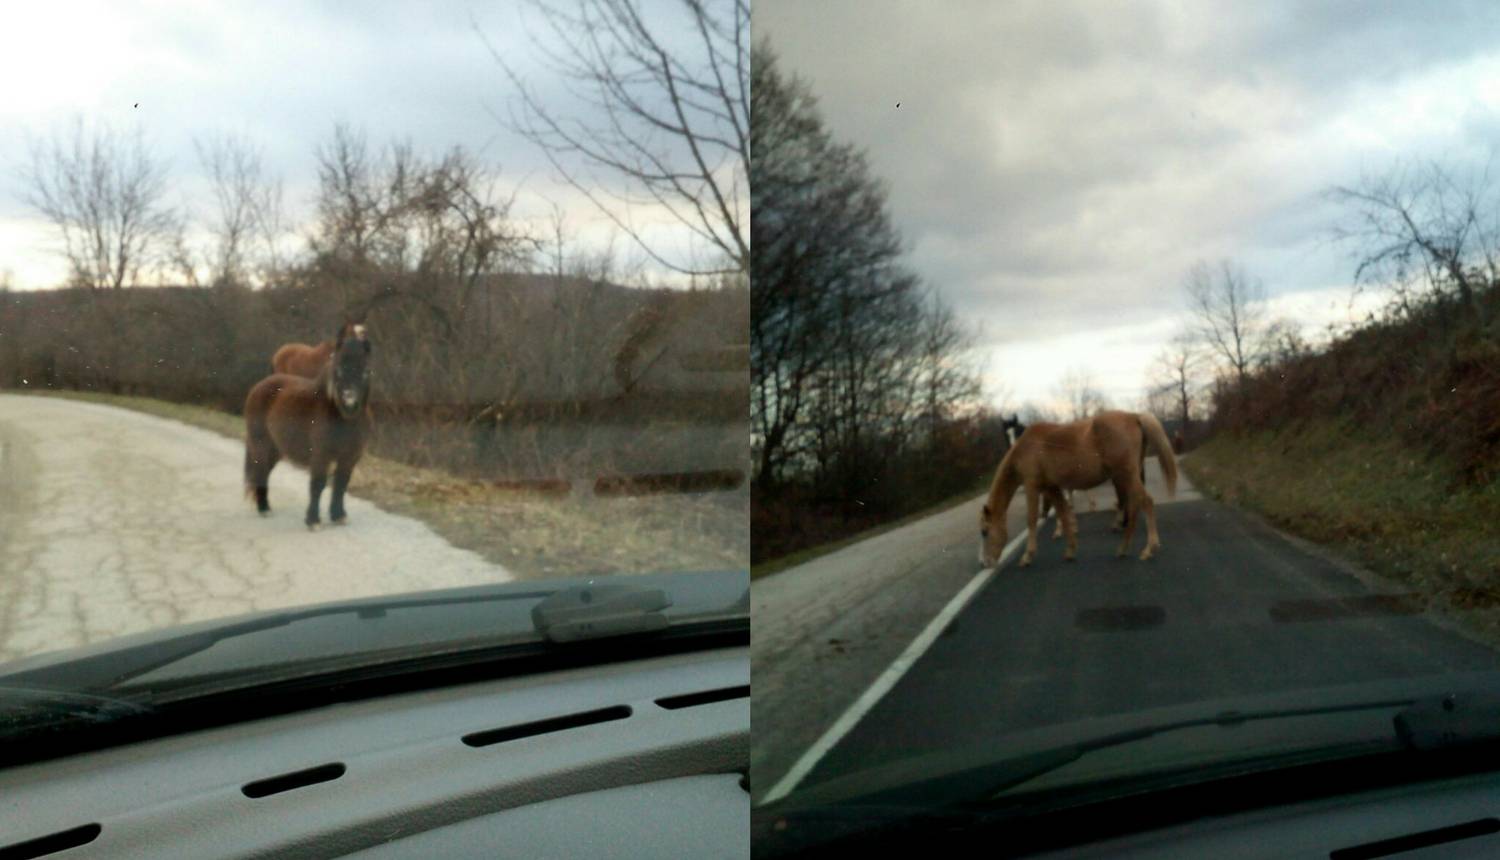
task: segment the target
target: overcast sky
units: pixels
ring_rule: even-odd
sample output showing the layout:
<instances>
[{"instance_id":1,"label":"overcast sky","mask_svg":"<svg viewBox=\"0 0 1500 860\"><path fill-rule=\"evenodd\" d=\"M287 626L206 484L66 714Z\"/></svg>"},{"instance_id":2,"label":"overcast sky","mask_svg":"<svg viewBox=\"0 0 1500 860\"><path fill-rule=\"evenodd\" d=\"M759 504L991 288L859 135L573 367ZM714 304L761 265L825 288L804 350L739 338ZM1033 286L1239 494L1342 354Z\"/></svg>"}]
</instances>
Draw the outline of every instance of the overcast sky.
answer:
<instances>
[{"instance_id":1,"label":"overcast sky","mask_svg":"<svg viewBox=\"0 0 1500 860\"><path fill-rule=\"evenodd\" d=\"M867 150L873 170L890 184L890 211L908 243L910 265L985 333L988 379L992 392L1010 391L1010 403L1045 399L1070 365L1089 371L1117 404L1135 405L1151 358L1183 317L1182 277L1195 260L1232 257L1265 282L1276 313L1294 315L1311 329L1361 313L1371 302L1351 303L1351 249L1327 241L1339 214L1319 194L1412 156L1481 167L1500 139L1500 3L1258 2L895 2L891 0L755 0L754 36L768 38L783 67L808 81L835 136Z\"/></svg>"},{"instance_id":2,"label":"overcast sky","mask_svg":"<svg viewBox=\"0 0 1500 860\"><path fill-rule=\"evenodd\" d=\"M0 51L0 273L8 269L17 288L53 286L66 275L49 228L23 205L18 173L29 160L29 142L63 129L76 117L126 130L140 126L153 150L170 162L172 202L206 211L194 139L229 133L245 136L263 149L268 166L286 182L286 201L298 217L307 218L316 181L315 148L330 139L336 121L364 129L373 145L409 138L423 154L435 155L459 144L501 167L508 186L521 186L515 215L540 218L556 200L578 240L600 249L613 232L589 204L556 180L541 153L496 119L507 116L515 96L485 40L563 113L573 112L528 34L547 35L543 20L514 2L253 2L208 4L172 2L69 2L8 5ZM658 15L676 0L646 0L647 15ZM665 228L660 235L682 247L681 231ZM660 214L640 211L638 224L651 224Z\"/></svg>"}]
</instances>

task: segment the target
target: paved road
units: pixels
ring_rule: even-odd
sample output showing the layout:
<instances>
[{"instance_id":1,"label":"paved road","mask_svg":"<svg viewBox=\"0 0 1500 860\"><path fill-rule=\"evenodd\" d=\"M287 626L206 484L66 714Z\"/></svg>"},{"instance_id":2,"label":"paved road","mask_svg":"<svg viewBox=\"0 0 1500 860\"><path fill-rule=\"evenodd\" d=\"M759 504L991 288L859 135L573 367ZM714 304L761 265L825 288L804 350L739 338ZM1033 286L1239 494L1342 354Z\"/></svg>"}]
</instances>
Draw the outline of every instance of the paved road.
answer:
<instances>
[{"instance_id":1,"label":"paved road","mask_svg":"<svg viewBox=\"0 0 1500 860\"><path fill-rule=\"evenodd\" d=\"M105 406L51 398L0 394L0 661L178 623L321 601L510 580L512 574L470 552L453 548L420 522L385 513L357 497L360 472L356 469L347 503L350 525L309 532L301 521L307 498L307 473L283 462L273 472L270 490L273 516L261 519L242 492L243 443L172 421Z\"/></svg>"},{"instance_id":2,"label":"paved road","mask_svg":"<svg viewBox=\"0 0 1500 860\"><path fill-rule=\"evenodd\" d=\"M1155 458L1148 460L1148 485L1157 501L1164 553L1149 563L1113 558L1118 536L1109 530L1113 494L1095 491L1098 513L1081 506L1079 562L1065 563L1047 525L1038 559L1030 569L1016 569L1013 557L988 579L976 579L978 498L955 509L758 582L751 593L755 615L752 787L757 798L888 761L1049 724L1201 700L1442 672L1500 668L1500 656L1399 601L1371 597L1394 589L1233 509L1201 498L1187 485L1167 504ZM901 673L889 671L926 630L928 643ZM971 597L947 623L933 621L968 586ZM1023 501L1020 493L1010 509L1011 535L1020 533Z\"/></svg>"}]
</instances>

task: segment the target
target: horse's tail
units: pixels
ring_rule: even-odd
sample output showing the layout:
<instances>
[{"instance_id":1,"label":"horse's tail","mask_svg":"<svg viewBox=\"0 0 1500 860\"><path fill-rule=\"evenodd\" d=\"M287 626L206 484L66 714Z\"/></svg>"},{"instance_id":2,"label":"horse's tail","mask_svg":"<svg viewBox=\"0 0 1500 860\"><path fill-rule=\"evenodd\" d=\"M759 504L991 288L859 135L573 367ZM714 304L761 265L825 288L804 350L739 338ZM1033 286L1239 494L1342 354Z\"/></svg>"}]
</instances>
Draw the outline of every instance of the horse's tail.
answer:
<instances>
[{"instance_id":1,"label":"horse's tail","mask_svg":"<svg viewBox=\"0 0 1500 860\"><path fill-rule=\"evenodd\" d=\"M1175 496L1177 477L1177 466L1173 449L1162 425L1151 413L1143 412L1136 415L1144 436L1154 448L1166 478L1169 496Z\"/></svg>"},{"instance_id":2,"label":"horse's tail","mask_svg":"<svg viewBox=\"0 0 1500 860\"><path fill-rule=\"evenodd\" d=\"M247 440L244 462L244 496L248 499L253 497L254 491L253 460L252 460L251 447Z\"/></svg>"}]
</instances>

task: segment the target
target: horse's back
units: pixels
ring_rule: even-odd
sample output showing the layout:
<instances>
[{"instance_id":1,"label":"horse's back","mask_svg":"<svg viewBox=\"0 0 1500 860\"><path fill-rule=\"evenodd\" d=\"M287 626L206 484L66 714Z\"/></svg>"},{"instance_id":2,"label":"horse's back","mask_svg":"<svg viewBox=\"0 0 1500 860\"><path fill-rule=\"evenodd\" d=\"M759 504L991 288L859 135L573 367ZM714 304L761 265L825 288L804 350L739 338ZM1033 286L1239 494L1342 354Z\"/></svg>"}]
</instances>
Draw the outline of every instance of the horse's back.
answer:
<instances>
[{"instance_id":1,"label":"horse's back","mask_svg":"<svg viewBox=\"0 0 1500 860\"><path fill-rule=\"evenodd\" d=\"M307 349L307 345L295 343L287 343L277 349L272 358L273 372L279 374L291 373L292 362L301 351Z\"/></svg>"},{"instance_id":2,"label":"horse's back","mask_svg":"<svg viewBox=\"0 0 1500 860\"><path fill-rule=\"evenodd\" d=\"M322 359L326 358L323 344L313 345L298 343L288 343L283 345L273 354L272 365L274 373L313 378L320 368Z\"/></svg>"}]
</instances>

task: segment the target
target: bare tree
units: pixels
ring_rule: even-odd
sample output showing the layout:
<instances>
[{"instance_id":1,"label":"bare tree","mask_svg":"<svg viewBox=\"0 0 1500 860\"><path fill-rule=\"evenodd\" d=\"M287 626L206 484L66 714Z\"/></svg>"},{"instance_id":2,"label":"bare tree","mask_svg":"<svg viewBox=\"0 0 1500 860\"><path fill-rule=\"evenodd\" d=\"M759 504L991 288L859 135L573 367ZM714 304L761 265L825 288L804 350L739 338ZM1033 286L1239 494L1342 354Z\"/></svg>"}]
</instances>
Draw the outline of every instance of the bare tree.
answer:
<instances>
[{"instance_id":1,"label":"bare tree","mask_svg":"<svg viewBox=\"0 0 1500 860\"><path fill-rule=\"evenodd\" d=\"M1247 274L1238 264L1226 258L1214 268L1200 261L1189 270L1185 283L1191 313L1195 319L1198 334L1210 350L1224 361L1233 373L1237 383L1243 384L1261 349L1264 330L1264 306L1266 294L1263 283Z\"/></svg>"},{"instance_id":2,"label":"bare tree","mask_svg":"<svg viewBox=\"0 0 1500 860\"><path fill-rule=\"evenodd\" d=\"M1312 347L1302 333L1302 327L1293 319L1286 317L1279 317L1268 324L1265 328L1262 339L1261 364L1268 367L1293 361L1312 352Z\"/></svg>"},{"instance_id":3,"label":"bare tree","mask_svg":"<svg viewBox=\"0 0 1500 860\"><path fill-rule=\"evenodd\" d=\"M491 51L520 96L520 109L512 112L510 124L544 151L556 170L658 263L679 273L749 272L749 239L750 7L746 0L678 0L676 20L662 20L643 13L640 0L528 0L545 18L560 47L541 49L571 95L597 111L597 120L565 117L491 47ZM658 248L634 219L638 207L660 208L730 263L728 267L699 265ZM671 32L690 32L693 37L679 47L666 41ZM627 189L612 190L623 179Z\"/></svg>"},{"instance_id":4,"label":"bare tree","mask_svg":"<svg viewBox=\"0 0 1500 860\"><path fill-rule=\"evenodd\" d=\"M1453 294L1464 308L1484 321L1485 307L1477 298L1484 285L1500 280L1500 223L1496 219L1488 167L1474 175L1459 176L1434 162L1420 168L1399 165L1381 176L1365 177L1357 187L1334 186L1327 195L1351 209L1351 222L1334 230L1335 238L1355 242L1360 248L1356 276L1358 281L1388 286L1394 290L1398 307L1410 312L1414 293L1425 292L1439 297Z\"/></svg>"},{"instance_id":5,"label":"bare tree","mask_svg":"<svg viewBox=\"0 0 1500 860\"><path fill-rule=\"evenodd\" d=\"M165 203L166 167L148 151L141 130L122 135L103 125L88 132L79 119L66 139L59 136L32 146L30 165L23 175L26 203L47 218L62 233L63 251L73 284L99 289L117 289L136 282L142 270L162 263L177 227L177 216Z\"/></svg>"},{"instance_id":6,"label":"bare tree","mask_svg":"<svg viewBox=\"0 0 1500 860\"><path fill-rule=\"evenodd\" d=\"M409 143L395 143L382 152L372 152L363 133L339 124L331 141L318 149L320 183L316 206L318 218L309 241L318 273L347 290L346 302L359 304L361 310L396 302L419 308L436 321L445 339L455 335L458 315L478 312L489 332L492 313L487 291L480 289L484 279L504 269L520 269L537 245L515 228L508 217L513 198L499 195L499 173L459 147L434 160L420 157Z\"/></svg>"},{"instance_id":7,"label":"bare tree","mask_svg":"<svg viewBox=\"0 0 1500 860\"><path fill-rule=\"evenodd\" d=\"M973 332L964 329L948 306L935 292L929 295L927 312L919 321L916 333L918 341L916 353L917 371L914 375L918 390L912 401L918 405L927 423L927 437L929 445L936 445L940 426L971 405L980 394L981 385L977 372L962 359L973 347L975 340Z\"/></svg>"},{"instance_id":8,"label":"bare tree","mask_svg":"<svg viewBox=\"0 0 1500 860\"><path fill-rule=\"evenodd\" d=\"M282 247L286 232L282 204L282 182L266 175L259 149L246 138L227 136L194 140L201 167L211 187L213 203L211 214L202 220L208 239L206 248L194 248L181 226L173 239L173 264L181 277L194 286L202 282L200 272L206 273L206 283L216 286L251 286L254 282L269 283L283 268L286 259Z\"/></svg>"},{"instance_id":9,"label":"bare tree","mask_svg":"<svg viewBox=\"0 0 1500 860\"><path fill-rule=\"evenodd\" d=\"M1187 433L1192 413L1192 407L1202 384L1200 377L1204 357L1199 340L1190 332L1184 331L1176 335L1156 358L1151 370L1152 380L1151 388L1153 413L1164 405L1170 407L1156 414L1174 414L1180 420L1183 434Z\"/></svg>"},{"instance_id":10,"label":"bare tree","mask_svg":"<svg viewBox=\"0 0 1500 860\"><path fill-rule=\"evenodd\" d=\"M1107 401L1103 394L1097 387L1090 373L1080 368L1070 368L1057 385L1057 397L1066 402L1071 420L1082 420L1107 407Z\"/></svg>"},{"instance_id":11,"label":"bare tree","mask_svg":"<svg viewBox=\"0 0 1500 860\"><path fill-rule=\"evenodd\" d=\"M1050 406L1027 402L1019 408L1019 420L1027 426L1039 423L1056 423L1061 419Z\"/></svg>"}]
</instances>

